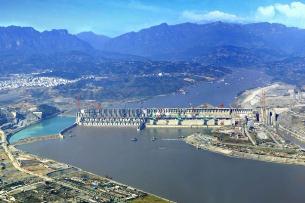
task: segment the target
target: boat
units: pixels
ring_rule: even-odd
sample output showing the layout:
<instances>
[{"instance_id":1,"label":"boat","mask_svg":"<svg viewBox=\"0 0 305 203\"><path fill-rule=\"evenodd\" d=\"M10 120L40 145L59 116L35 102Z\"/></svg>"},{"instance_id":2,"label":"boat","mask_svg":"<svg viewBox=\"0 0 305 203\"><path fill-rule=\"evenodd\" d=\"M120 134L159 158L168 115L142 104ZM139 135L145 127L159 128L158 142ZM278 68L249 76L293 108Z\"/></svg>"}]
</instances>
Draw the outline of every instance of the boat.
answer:
<instances>
[{"instance_id":1,"label":"boat","mask_svg":"<svg viewBox=\"0 0 305 203\"><path fill-rule=\"evenodd\" d=\"M156 141L157 138L156 137L152 137L151 141L152 139L152 141Z\"/></svg>"},{"instance_id":2,"label":"boat","mask_svg":"<svg viewBox=\"0 0 305 203\"><path fill-rule=\"evenodd\" d=\"M137 138L133 138L130 140L136 142L138 139Z\"/></svg>"}]
</instances>

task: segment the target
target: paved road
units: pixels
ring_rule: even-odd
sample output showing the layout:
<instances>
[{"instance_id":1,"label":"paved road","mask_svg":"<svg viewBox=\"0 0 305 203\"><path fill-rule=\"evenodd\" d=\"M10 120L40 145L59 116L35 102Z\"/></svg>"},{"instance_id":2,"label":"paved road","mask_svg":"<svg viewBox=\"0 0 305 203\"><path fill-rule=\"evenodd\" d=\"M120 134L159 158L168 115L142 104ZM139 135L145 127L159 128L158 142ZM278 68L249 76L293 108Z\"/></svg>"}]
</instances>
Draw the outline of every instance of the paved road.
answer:
<instances>
[{"instance_id":1,"label":"paved road","mask_svg":"<svg viewBox=\"0 0 305 203\"><path fill-rule=\"evenodd\" d=\"M45 181L52 181L63 186L79 191L87 193L87 192L76 187L61 181L55 180L47 176L39 174L33 172L28 170L21 167L19 162L18 161L13 155L11 152L9 144L6 138L6 136L4 132L0 130L0 134L2 143L2 147L3 147L7 155L15 168L20 171L30 175L38 177L44 180Z\"/></svg>"}]
</instances>

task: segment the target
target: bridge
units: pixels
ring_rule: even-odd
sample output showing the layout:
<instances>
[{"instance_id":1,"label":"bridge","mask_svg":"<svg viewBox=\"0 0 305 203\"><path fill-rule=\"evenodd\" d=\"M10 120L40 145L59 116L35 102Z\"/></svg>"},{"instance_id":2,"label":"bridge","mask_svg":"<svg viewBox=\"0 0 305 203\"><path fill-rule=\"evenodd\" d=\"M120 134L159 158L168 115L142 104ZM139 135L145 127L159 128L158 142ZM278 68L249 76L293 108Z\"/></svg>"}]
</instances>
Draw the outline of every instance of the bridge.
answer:
<instances>
[{"instance_id":1,"label":"bridge","mask_svg":"<svg viewBox=\"0 0 305 203\"><path fill-rule=\"evenodd\" d=\"M76 118L76 124L86 126L98 126L102 127L113 126L128 126L141 128L148 127L202 127L213 126L232 125L236 122L247 117L253 116L253 109L229 108L102 108L100 109L83 109L78 112Z\"/></svg>"}]
</instances>

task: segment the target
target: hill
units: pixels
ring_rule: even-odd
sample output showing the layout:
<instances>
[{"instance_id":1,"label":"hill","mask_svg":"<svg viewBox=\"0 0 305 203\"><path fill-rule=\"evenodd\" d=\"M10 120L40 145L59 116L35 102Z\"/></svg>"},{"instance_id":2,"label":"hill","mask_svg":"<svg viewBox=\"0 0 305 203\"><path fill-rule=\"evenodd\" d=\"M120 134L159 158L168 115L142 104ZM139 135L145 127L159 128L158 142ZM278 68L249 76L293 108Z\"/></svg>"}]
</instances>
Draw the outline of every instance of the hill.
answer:
<instances>
[{"instance_id":1,"label":"hill","mask_svg":"<svg viewBox=\"0 0 305 203\"><path fill-rule=\"evenodd\" d=\"M135 32L130 32L108 40L100 49L114 52L138 55L147 57L167 59L174 59L182 54L186 57L198 57L205 56L209 51L219 47L232 47L239 48L241 52L246 49L251 50L255 50L259 53L268 51L270 54L274 51L276 55L280 53L287 56L294 55L305 55L305 50L304 46L305 38L305 30L296 28L287 27L280 24L261 23L247 24L240 24L217 22L204 24L185 23L174 25L169 25L165 23Z\"/></svg>"},{"instance_id":2,"label":"hill","mask_svg":"<svg viewBox=\"0 0 305 203\"><path fill-rule=\"evenodd\" d=\"M76 35L78 38L88 43L93 47L96 49L99 49L104 46L106 42L108 42L111 38L108 37L104 35L99 35L92 32L81 32Z\"/></svg>"},{"instance_id":3,"label":"hill","mask_svg":"<svg viewBox=\"0 0 305 203\"><path fill-rule=\"evenodd\" d=\"M8 26L10 27L0 27L0 53L29 54L39 53L40 54L45 54L58 52L75 51L82 51L89 52L93 48L87 43L79 39L75 36L71 34L69 34L67 30L55 30L40 32L30 27Z\"/></svg>"}]
</instances>

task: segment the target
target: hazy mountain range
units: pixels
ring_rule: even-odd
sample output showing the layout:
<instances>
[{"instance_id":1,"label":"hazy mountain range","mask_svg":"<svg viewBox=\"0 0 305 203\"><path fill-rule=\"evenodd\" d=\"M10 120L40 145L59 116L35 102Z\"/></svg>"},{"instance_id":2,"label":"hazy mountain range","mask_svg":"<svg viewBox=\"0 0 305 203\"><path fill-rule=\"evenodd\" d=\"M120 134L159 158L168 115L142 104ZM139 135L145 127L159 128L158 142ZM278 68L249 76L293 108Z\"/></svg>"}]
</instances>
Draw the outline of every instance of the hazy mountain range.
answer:
<instances>
[{"instance_id":1,"label":"hazy mountain range","mask_svg":"<svg viewBox=\"0 0 305 203\"><path fill-rule=\"evenodd\" d=\"M260 64L272 63L298 57L298 63L304 63L299 57L305 57L305 30L303 29L289 27L279 24L262 23L246 24L237 24L218 22L213 23L203 24L186 23L174 25L169 25L165 23L135 32L131 32L112 38L103 35L99 35L92 32L85 32L73 35L64 30L55 30L40 32L30 27L20 27L16 26L0 27L0 71L12 63L22 64L26 63L30 65L33 60L46 66L54 60L62 61L63 65L67 61L72 61L74 65L78 63L82 65L89 62L93 67L96 61L109 60L189 60L198 62L209 65L217 65L231 67L243 67L256 66Z\"/></svg>"},{"instance_id":2,"label":"hazy mountain range","mask_svg":"<svg viewBox=\"0 0 305 203\"><path fill-rule=\"evenodd\" d=\"M196 24L188 23L173 25L168 25L165 23L142 30L138 32L131 32L112 38L102 35L98 35L92 32L83 32L76 35L69 34L66 30L55 30L39 32L30 27L20 27L16 26L0 27L0 52L8 52L15 51L33 53L49 53L71 51L83 51L87 52L95 49L107 52L135 55L146 57L159 58L181 58L196 57L200 56L223 49L230 49L241 52L252 52L249 50L255 50L255 52L265 52L266 55L270 52L279 56L288 55L305 56L305 30L296 28L287 27L280 24L261 23L249 24L237 24L216 22L207 24Z\"/></svg>"},{"instance_id":3,"label":"hazy mountain range","mask_svg":"<svg viewBox=\"0 0 305 203\"><path fill-rule=\"evenodd\" d=\"M77 34L76 36L80 39L87 42L93 47L97 49L101 49L105 46L106 42L108 42L111 38L104 35L99 35L94 33L90 31L91 32L82 32Z\"/></svg>"},{"instance_id":4,"label":"hazy mountain range","mask_svg":"<svg viewBox=\"0 0 305 203\"><path fill-rule=\"evenodd\" d=\"M206 24L196 24L188 23L173 25L162 24L145 29L138 32L131 32L112 38L102 35L98 35L92 32L83 32L76 35L69 34L66 30L55 30L39 32L30 27L20 27L16 26L0 27L0 52L7 52L48 53L72 51L80 51L89 52L95 49L107 52L135 55L146 57L168 59L200 57L221 50L232 50L233 52L248 53L254 50L256 53L263 52L277 56L286 56L288 55L301 56L305 55L305 30L296 28L287 27L280 24L261 23L249 24L234 24L228 23L217 22Z\"/></svg>"},{"instance_id":5,"label":"hazy mountain range","mask_svg":"<svg viewBox=\"0 0 305 203\"><path fill-rule=\"evenodd\" d=\"M283 25L266 23L245 24L235 24L217 22L206 24L197 24L187 23L175 25L171 25L163 24L144 29L138 32L131 32L108 40L100 49L115 52L125 53L149 57L155 57L183 55L189 55L193 56L200 55L214 49L216 47L228 46L239 47L246 49L256 49L271 50L277 53L300 55L305 55L305 30L296 28L287 27Z\"/></svg>"},{"instance_id":6,"label":"hazy mountain range","mask_svg":"<svg viewBox=\"0 0 305 203\"><path fill-rule=\"evenodd\" d=\"M0 27L0 53L23 53L32 54L43 53L45 54L57 52L64 52L74 50L90 51L93 48L88 43L80 39L73 35L69 34L67 30L55 30L40 32L30 27L8 26L10 27Z\"/></svg>"}]
</instances>

